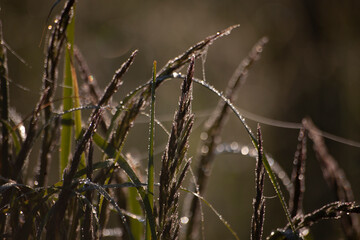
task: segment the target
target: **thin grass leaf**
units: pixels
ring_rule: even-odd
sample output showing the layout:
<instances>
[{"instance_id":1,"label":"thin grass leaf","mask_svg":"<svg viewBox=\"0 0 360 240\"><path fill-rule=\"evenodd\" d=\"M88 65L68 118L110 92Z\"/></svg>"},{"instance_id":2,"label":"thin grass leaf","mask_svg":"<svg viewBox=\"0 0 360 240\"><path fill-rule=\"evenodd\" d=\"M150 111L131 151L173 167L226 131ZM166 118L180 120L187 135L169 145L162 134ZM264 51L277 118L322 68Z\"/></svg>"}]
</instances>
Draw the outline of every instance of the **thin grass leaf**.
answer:
<instances>
[{"instance_id":1,"label":"thin grass leaf","mask_svg":"<svg viewBox=\"0 0 360 240\"><path fill-rule=\"evenodd\" d=\"M71 65L73 61L73 49L75 30L75 20L74 16L75 10L75 3L72 7L72 17L66 30L67 40L65 55L64 80L63 78L63 112L73 108L73 81L72 76ZM62 123L61 131L60 154L60 175L62 175L64 170L68 163L71 150L72 135L73 123L73 118L72 114L68 113L62 116L61 125Z\"/></svg>"},{"instance_id":2,"label":"thin grass leaf","mask_svg":"<svg viewBox=\"0 0 360 240\"><path fill-rule=\"evenodd\" d=\"M75 69L72 62L70 62L72 84L73 88L73 95L74 93L73 100L73 107L75 108L79 108L81 107L80 103L80 99L79 92L78 83ZM82 124L81 111L76 111L74 112L75 132L75 138L77 142L80 139L82 131ZM85 165L85 154L83 153L81 157L80 167L84 167Z\"/></svg>"},{"instance_id":3,"label":"thin grass leaf","mask_svg":"<svg viewBox=\"0 0 360 240\"><path fill-rule=\"evenodd\" d=\"M154 208L154 144L155 126L154 122L155 116L155 101L156 69L156 61L154 61L153 66L153 78L151 90L150 116L149 133L149 149L148 170L148 181L147 191L148 197L152 211ZM146 239L150 239L151 233L149 222L147 220L146 225Z\"/></svg>"},{"instance_id":4,"label":"thin grass leaf","mask_svg":"<svg viewBox=\"0 0 360 240\"><path fill-rule=\"evenodd\" d=\"M181 190L191 194L198 198L199 199L207 205L218 218L230 232L234 237L235 239L240 240L240 239L237 234L232 228L231 226L224 218L215 208L215 207L203 197L197 193L194 192L190 190L183 188L181 188Z\"/></svg>"}]
</instances>

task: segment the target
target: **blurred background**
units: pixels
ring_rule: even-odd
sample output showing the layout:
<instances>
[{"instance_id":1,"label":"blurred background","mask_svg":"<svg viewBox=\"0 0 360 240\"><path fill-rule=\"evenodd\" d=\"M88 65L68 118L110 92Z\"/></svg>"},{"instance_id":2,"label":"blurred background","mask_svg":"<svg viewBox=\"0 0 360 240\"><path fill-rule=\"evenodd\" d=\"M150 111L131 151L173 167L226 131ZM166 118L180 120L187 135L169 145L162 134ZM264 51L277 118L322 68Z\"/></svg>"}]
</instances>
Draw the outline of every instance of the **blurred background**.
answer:
<instances>
[{"instance_id":1,"label":"blurred background","mask_svg":"<svg viewBox=\"0 0 360 240\"><path fill-rule=\"evenodd\" d=\"M155 1L88 0L77 3L75 42L86 59L93 74L102 88L109 82L116 70L134 49L139 49L139 53L125 78L116 100L120 100L125 94L151 77L152 63L157 59L159 68L197 42L231 25L238 24L242 25L229 35L216 41L209 49L204 67L206 80L218 89L223 90L236 67L261 37L268 36L270 41L265 47L260 60L251 68L247 82L241 87L235 106L258 115L282 121L301 122L303 117L309 116L320 129L345 138L360 141L360 1L355 1L269 0L245 1L241 0ZM0 14L5 42L28 63L23 63L8 51L11 104L23 117L30 113L40 96L44 54L44 42L39 46L44 28L51 24L63 6L64 0L55 7L47 23L46 19L55 1L47 0L0 0ZM254 158L235 154L221 154L216 159L205 197L220 212L242 239L248 239L250 234L250 221L252 213L252 199L254 195ZM274 159L278 161L290 176L297 141L297 130L279 128L262 124L264 146ZM336 199L321 177L321 171L311 145L312 141L308 141L308 153L304 210L306 214ZM339 162L352 185L356 199L360 199L359 181L360 167L360 149L326 139L329 151ZM203 123L217 104L218 97L202 87L195 86L193 109L196 119L190 154L195 156ZM157 92L157 116L169 129L179 94L180 81L173 80L164 84ZM274 191L267 181L266 188L267 203L264 235L268 236L272 229L285 226L286 220ZM139 118L129 137L125 150L138 158L146 155L148 127L146 118ZM213 213L204 206L206 239L233 239L230 233ZM231 116L222 136L223 142L249 145L250 141L238 119ZM314 239L339 239L341 235L340 224L334 221L323 221L313 228ZM166 142L166 136L158 127L156 138L157 161L160 161L162 151ZM196 76L202 77L202 61L197 61L196 66ZM34 151L29 161L36 161L38 152ZM55 182L58 178L55 164L52 168ZM248 120L249 125L255 130L256 121Z\"/></svg>"}]
</instances>

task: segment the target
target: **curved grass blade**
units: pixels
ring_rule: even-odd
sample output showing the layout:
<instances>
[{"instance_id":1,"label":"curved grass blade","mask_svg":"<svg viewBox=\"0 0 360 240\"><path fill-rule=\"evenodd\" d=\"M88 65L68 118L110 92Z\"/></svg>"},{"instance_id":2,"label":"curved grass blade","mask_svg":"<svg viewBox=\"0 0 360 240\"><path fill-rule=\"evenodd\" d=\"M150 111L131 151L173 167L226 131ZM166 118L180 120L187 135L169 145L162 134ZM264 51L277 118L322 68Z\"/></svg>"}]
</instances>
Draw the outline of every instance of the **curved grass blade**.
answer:
<instances>
[{"instance_id":1,"label":"curved grass blade","mask_svg":"<svg viewBox=\"0 0 360 240\"><path fill-rule=\"evenodd\" d=\"M224 101L228 104L230 108L235 114L242 124L247 132L255 148L258 150L258 143L257 139L253 133L251 129L247 124L244 117L241 115L237 108L233 105L231 101L227 98L220 92L214 87L207 83L202 80L193 77L193 81L203 86L209 90L216 94ZM291 216L279 184L273 171L272 170L265 153L263 156L263 163L271 182L278 197L285 213L288 222L289 222L291 228L295 233L295 228L292 222ZM184 79L186 75L179 73L174 76L174 77L178 77Z\"/></svg>"}]
</instances>

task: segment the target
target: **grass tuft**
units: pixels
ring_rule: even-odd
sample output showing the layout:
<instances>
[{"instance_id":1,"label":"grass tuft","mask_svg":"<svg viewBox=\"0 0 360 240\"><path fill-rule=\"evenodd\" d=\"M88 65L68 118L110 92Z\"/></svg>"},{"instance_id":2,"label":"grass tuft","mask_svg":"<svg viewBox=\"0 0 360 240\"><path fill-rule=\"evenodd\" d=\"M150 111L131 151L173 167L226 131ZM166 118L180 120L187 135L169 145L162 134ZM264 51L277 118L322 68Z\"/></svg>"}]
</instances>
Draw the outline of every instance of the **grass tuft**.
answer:
<instances>
[{"instance_id":1,"label":"grass tuft","mask_svg":"<svg viewBox=\"0 0 360 240\"><path fill-rule=\"evenodd\" d=\"M267 239L277 240L286 239L311 239L311 229L314 224L327 219L341 219L345 236L349 239L359 239L360 226L358 220L360 206L356 204L351 186L339 164L329 153L322 137L331 138L354 147L354 143L322 132L308 119L304 119L303 124L285 123L262 118L266 122L277 126L300 129L298 144L294 159L291 180L280 165L264 150L261 130L259 126L255 136L240 111L233 103L236 98L237 90L244 84L250 68L259 58L268 39L261 38L238 67L229 81L224 94L206 81L194 77L196 59L201 59L204 67L207 51L213 42L227 35L240 25L235 25L218 32L193 45L178 56L170 60L158 71L154 61L152 78L130 92L116 105L111 99L120 87L137 54L136 49L116 72L105 89L100 89L79 49L74 46L75 0L67 0L48 38L40 98L30 115L24 120L20 119L14 110L10 110L9 84L6 51L7 45L3 42L0 22L0 84L1 104L0 225L0 238L13 239L98 239L108 237L127 239L198 239L199 219L200 211L203 239L206 225L201 203L210 209L235 239L239 239L237 233L214 206L204 198L213 163L221 152L217 146L227 146L221 140L222 129L231 110L245 129L253 145L250 156L256 158L255 181L255 197L253 201L253 215L251 221L251 239L262 239L264 235L265 213L264 180L267 174L283 208L287 223L283 228L276 229ZM305 191L305 161L307 157L306 144L307 138L311 139L325 179L338 199L306 214L302 204ZM207 149L193 158L189 153L189 139L192 134L195 115L192 111L194 82L216 94L220 101L204 126L200 149ZM159 120L155 118L155 93L165 80L175 80L182 79L180 95L172 123L171 133L167 131ZM124 152L123 148L139 114L149 116L149 151L146 163ZM169 137L163 152L159 169L155 168L155 123L159 125ZM61 153L61 179L52 185L48 184L48 169L59 149ZM64 85L62 103L54 101L58 79L59 63L63 57L65 62ZM28 159L34 159L34 143L41 136L40 153L36 170L26 166ZM286 200L278 182L279 177L289 192L290 198ZM192 174L193 182L189 187L185 186L188 170ZM90 104L81 106L80 89L85 91L84 97ZM182 202L181 192L188 193L188 205ZM87 124L82 118L89 109ZM180 215L180 208L184 204L185 215ZM187 65L186 75L179 72ZM196 170L192 171L191 164L195 160ZM75 122L75 131L70 130ZM278 216L267 216L267 220ZM28 178L35 174L35 180ZM76 141L71 143L73 137Z\"/></svg>"}]
</instances>

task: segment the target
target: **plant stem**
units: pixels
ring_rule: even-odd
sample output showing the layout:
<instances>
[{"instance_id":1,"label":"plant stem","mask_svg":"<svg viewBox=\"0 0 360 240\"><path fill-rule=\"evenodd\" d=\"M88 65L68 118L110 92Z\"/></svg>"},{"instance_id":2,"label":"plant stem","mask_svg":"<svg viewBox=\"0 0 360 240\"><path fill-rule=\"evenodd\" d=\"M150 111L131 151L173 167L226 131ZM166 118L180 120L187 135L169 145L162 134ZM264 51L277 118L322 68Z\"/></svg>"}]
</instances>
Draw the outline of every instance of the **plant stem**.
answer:
<instances>
[{"instance_id":1,"label":"plant stem","mask_svg":"<svg viewBox=\"0 0 360 240\"><path fill-rule=\"evenodd\" d=\"M147 191L148 197L150 204L152 212L153 211L154 199L153 200L154 194L154 155L153 157L154 151L154 136L155 108L155 104L156 72L156 66L157 62L155 61L154 60L153 67L153 79L151 89L151 104L150 113L149 142L149 151L148 172L148 182ZM147 219L146 226L146 239L150 239L151 234L149 221Z\"/></svg>"}]
</instances>

